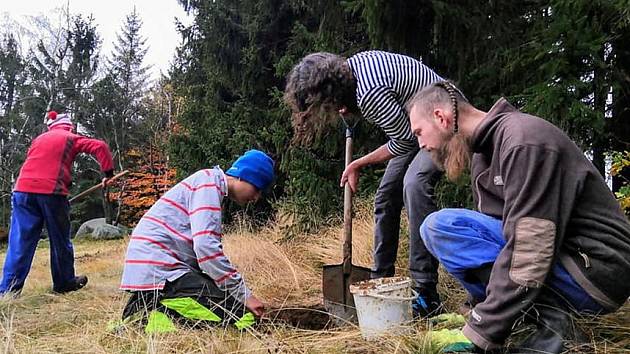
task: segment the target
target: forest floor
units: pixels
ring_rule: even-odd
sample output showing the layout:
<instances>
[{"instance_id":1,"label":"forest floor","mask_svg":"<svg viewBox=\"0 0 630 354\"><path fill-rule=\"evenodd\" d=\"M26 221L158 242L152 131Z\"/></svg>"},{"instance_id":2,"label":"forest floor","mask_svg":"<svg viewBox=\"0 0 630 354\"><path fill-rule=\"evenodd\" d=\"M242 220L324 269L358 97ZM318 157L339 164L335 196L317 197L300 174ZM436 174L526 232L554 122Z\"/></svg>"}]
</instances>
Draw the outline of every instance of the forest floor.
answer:
<instances>
[{"instance_id":1,"label":"forest floor","mask_svg":"<svg viewBox=\"0 0 630 354\"><path fill-rule=\"evenodd\" d=\"M51 294L48 242L40 242L32 269L22 295L16 299L0 299L0 352L5 353L349 353L432 353L436 351L425 334L430 325L425 321L419 321L410 326L406 334L389 336L376 341L362 340L359 329L351 325L335 328L326 323L328 317L322 310L321 279L321 265L341 263L341 227L332 227L314 235L304 235L287 240L282 238L279 224L254 233L245 227L231 230L224 238L225 252L241 272L254 293L267 304L268 311L258 327L241 332L231 328L181 329L172 334L146 335L141 329L130 326L121 331L111 331L109 324L118 320L128 295L118 290L127 240L75 242L76 273L89 275L89 284L80 291L64 295ZM597 318L578 318L577 323L590 339L588 343L579 345L569 343L570 353L630 353L630 303L614 314ZM367 266L371 265L372 227L370 207L360 208L354 223L354 264ZM440 290L448 310L455 311L464 297L464 291L449 277L441 273ZM406 274L406 240L402 240L398 266L400 275ZM0 255L4 259L6 247Z\"/></svg>"}]
</instances>

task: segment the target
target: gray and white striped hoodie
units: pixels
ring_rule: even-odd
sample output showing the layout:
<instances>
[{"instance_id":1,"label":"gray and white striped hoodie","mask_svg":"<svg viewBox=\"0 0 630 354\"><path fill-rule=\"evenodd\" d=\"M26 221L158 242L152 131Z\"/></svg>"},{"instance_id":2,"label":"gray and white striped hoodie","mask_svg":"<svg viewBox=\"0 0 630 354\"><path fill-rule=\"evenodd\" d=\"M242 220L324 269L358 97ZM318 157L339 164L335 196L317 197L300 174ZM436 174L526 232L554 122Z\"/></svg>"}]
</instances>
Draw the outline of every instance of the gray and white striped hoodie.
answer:
<instances>
[{"instance_id":1,"label":"gray and white striped hoodie","mask_svg":"<svg viewBox=\"0 0 630 354\"><path fill-rule=\"evenodd\" d=\"M134 291L162 289L167 281L172 281L191 271L202 271L211 277L221 289L227 291L238 301L244 302L251 293L240 274L232 265L223 252L222 244L221 205L222 200L228 193L226 175L218 166L212 169L201 170L188 177L176 185L162 196L141 219L133 231L127 251L120 289Z\"/></svg>"}]
</instances>

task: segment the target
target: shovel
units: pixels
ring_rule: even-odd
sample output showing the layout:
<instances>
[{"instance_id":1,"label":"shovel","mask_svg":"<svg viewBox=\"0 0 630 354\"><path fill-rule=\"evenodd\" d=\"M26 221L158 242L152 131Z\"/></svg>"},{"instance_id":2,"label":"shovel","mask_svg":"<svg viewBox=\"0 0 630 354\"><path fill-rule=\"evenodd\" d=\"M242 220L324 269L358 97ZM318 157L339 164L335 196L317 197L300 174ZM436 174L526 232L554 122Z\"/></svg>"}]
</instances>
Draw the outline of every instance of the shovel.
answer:
<instances>
[{"instance_id":1,"label":"shovel","mask_svg":"<svg viewBox=\"0 0 630 354\"><path fill-rule=\"evenodd\" d=\"M83 197L87 195L100 188L101 188L101 183L100 183L96 185L95 185L84 191L76 195L69 200L70 203ZM129 173L129 170L124 170L107 180L107 184L109 184L115 180Z\"/></svg>"},{"instance_id":2,"label":"shovel","mask_svg":"<svg viewBox=\"0 0 630 354\"><path fill-rule=\"evenodd\" d=\"M353 265L352 262L352 193L349 183L346 183L344 187L344 225L343 264L327 265L323 265L323 287L324 307L330 314L334 323L339 324L350 322L357 322L355 306L353 297L349 290L350 284L370 278L371 270L367 268ZM352 128L346 124L346 134L345 167L349 165L352 159Z\"/></svg>"}]
</instances>

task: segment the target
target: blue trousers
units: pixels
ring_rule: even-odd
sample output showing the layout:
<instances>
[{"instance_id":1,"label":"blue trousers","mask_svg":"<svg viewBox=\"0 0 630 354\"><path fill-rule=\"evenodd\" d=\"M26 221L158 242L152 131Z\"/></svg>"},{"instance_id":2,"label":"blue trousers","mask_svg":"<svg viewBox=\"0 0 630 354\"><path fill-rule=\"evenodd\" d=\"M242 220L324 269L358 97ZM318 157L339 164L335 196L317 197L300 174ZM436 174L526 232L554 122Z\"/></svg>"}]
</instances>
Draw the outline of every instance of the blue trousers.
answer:
<instances>
[{"instance_id":1,"label":"blue trousers","mask_svg":"<svg viewBox=\"0 0 630 354\"><path fill-rule=\"evenodd\" d=\"M470 271L492 264L506 243L503 237L502 221L481 213L465 209L443 209L429 215L420 227L421 236L428 250L436 257L449 273L455 277L476 301L483 301L486 297L486 284L479 282L471 282ZM605 309L591 298L585 290L580 287L560 263L555 262L547 279L546 284L554 293L563 298L578 312L602 313Z\"/></svg>"},{"instance_id":2,"label":"blue trousers","mask_svg":"<svg viewBox=\"0 0 630 354\"><path fill-rule=\"evenodd\" d=\"M12 196L12 214L8 248L3 269L3 277L0 286L0 295L9 291L18 292L23 288L25 280L30 270L34 254L41 235L42 228L45 223L49 235L51 271L54 289L63 289L74 283L75 274L73 246L70 239L69 203L65 196L57 195L47 195L30 193L14 192Z\"/></svg>"}]
</instances>

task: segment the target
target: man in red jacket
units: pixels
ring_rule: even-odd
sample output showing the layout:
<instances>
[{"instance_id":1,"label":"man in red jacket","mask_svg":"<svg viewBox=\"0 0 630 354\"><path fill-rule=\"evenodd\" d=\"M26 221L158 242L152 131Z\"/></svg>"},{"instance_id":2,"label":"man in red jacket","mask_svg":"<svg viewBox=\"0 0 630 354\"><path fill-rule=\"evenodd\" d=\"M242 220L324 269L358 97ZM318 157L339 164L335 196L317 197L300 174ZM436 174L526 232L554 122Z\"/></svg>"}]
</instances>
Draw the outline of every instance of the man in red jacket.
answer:
<instances>
[{"instance_id":1,"label":"man in red jacket","mask_svg":"<svg viewBox=\"0 0 630 354\"><path fill-rule=\"evenodd\" d=\"M100 140L92 139L74 133L70 114L59 114L53 111L47 113L46 122L48 131L35 138L27 154L27 158L22 167L12 195L12 215L8 248L3 270L3 277L0 286L0 295L9 292L19 294L24 285L44 223L48 231L51 253L51 270L53 281L53 291L60 293L78 290L85 286L88 280L85 275L75 276L73 246L70 239L69 203L67 199L68 189L71 183L71 167L77 153L89 153L97 159L106 178L113 176L113 163L111 153L106 143Z\"/></svg>"}]
</instances>

